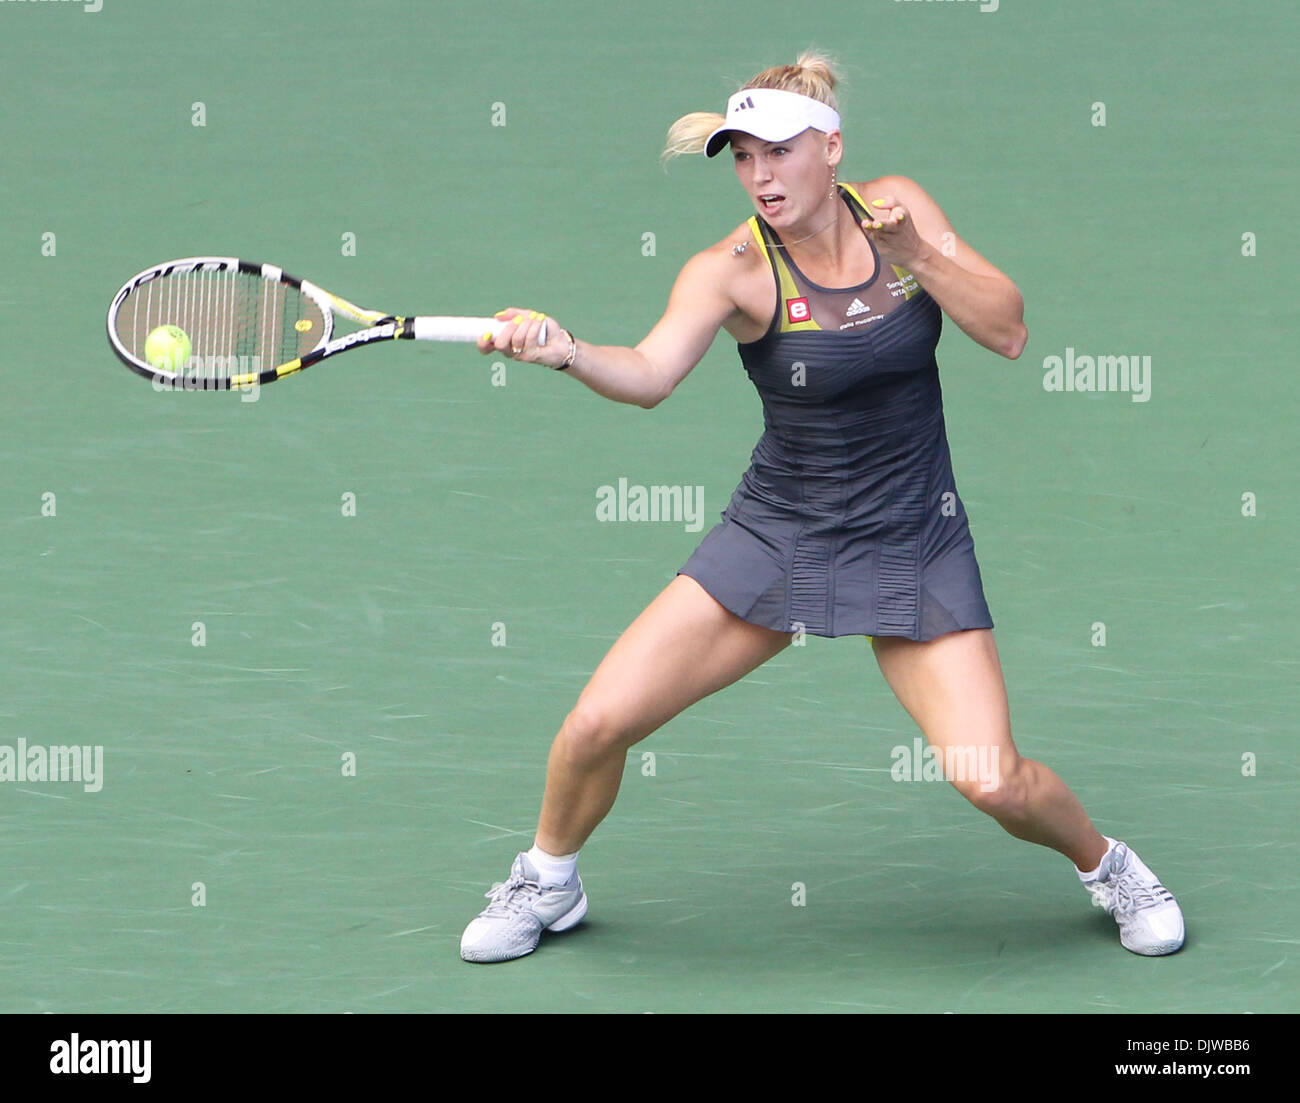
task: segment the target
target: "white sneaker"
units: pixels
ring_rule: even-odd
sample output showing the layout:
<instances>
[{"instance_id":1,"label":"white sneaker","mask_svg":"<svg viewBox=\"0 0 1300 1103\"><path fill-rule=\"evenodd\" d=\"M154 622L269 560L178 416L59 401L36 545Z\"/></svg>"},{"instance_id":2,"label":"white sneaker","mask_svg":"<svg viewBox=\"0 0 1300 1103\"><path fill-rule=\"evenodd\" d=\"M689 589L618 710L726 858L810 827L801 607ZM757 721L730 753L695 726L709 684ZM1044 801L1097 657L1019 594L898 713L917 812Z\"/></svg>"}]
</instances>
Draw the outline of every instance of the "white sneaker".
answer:
<instances>
[{"instance_id":1,"label":"white sneaker","mask_svg":"<svg viewBox=\"0 0 1300 1103\"><path fill-rule=\"evenodd\" d=\"M494 886L486 895L492 902L465 929L461 942L461 957L468 962L496 962L514 959L530 953L537 947L543 930L564 931L578 924L587 912L588 903L580 877L576 872L568 883L557 887L540 885L540 875L524 851L516 856L508 881Z\"/></svg>"},{"instance_id":2,"label":"white sneaker","mask_svg":"<svg viewBox=\"0 0 1300 1103\"><path fill-rule=\"evenodd\" d=\"M1159 956L1173 953L1182 947L1185 937L1184 919L1174 896L1158 880L1153 873L1124 842L1116 842L1108 852L1096 879L1082 882L1092 895L1094 905L1105 909L1119 924L1122 945L1132 952L1147 956Z\"/></svg>"}]
</instances>

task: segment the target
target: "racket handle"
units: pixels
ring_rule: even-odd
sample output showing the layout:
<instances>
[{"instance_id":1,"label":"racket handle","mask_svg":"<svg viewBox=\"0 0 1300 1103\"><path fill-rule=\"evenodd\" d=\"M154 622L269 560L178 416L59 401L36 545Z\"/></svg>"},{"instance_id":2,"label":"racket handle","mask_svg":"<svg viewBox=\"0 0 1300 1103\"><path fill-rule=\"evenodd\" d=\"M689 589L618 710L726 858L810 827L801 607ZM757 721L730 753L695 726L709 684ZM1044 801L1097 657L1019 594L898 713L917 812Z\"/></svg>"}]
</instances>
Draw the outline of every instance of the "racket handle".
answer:
<instances>
[{"instance_id":1,"label":"racket handle","mask_svg":"<svg viewBox=\"0 0 1300 1103\"><path fill-rule=\"evenodd\" d=\"M497 319L489 318L446 316L426 316L412 318L415 340L451 341L475 343L486 333L498 334L505 324Z\"/></svg>"}]
</instances>

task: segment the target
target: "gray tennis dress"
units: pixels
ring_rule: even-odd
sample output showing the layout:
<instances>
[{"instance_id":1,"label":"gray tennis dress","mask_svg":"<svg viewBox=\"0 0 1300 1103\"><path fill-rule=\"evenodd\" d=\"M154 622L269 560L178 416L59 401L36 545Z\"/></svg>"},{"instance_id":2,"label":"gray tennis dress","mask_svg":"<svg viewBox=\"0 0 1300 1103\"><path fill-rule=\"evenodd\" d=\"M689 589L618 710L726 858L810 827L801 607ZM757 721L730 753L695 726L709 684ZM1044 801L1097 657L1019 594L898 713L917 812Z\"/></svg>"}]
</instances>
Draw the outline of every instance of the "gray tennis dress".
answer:
<instances>
[{"instance_id":1,"label":"gray tennis dress","mask_svg":"<svg viewBox=\"0 0 1300 1103\"><path fill-rule=\"evenodd\" d=\"M872 243L876 271L867 283L844 289L823 288L804 277L765 220L750 218L754 240L770 262L778 287L778 308L764 337L738 346L743 365L763 400L765 431L753 451L749 468L717 523L679 571L697 580L719 603L742 619L778 631L830 636L865 634L928 640L954 630L993 627L967 521L952 474L935 350L941 333L942 310L908 270L883 262ZM840 184L840 193L854 218L867 218L865 204L853 188Z\"/></svg>"}]
</instances>

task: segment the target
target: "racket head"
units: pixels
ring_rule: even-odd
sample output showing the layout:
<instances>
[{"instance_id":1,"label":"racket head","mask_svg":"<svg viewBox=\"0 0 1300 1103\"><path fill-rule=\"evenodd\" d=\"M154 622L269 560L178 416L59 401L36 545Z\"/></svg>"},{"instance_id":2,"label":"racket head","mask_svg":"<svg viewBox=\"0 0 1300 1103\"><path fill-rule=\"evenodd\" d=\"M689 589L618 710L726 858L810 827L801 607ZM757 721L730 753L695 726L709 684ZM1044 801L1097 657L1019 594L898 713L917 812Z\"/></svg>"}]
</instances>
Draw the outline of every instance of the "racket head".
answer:
<instances>
[{"instance_id":1,"label":"racket head","mask_svg":"<svg viewBox=\"0 0 1300 1103\"><path fill-rule=\"evenodd\" d=\"M107 317L107 337L117 356L132 370L153 381L158 389L224 390L270 382L281 375L276 369L306 356L329 343L333 332L333 316L328 294L272 265L219 257L190 257L154 265L128 280L114 296ZM146 340L155 327L177 325L190 337L191 353L184 364L150 363L145 353Z\"/></svg>"}]
</instances>

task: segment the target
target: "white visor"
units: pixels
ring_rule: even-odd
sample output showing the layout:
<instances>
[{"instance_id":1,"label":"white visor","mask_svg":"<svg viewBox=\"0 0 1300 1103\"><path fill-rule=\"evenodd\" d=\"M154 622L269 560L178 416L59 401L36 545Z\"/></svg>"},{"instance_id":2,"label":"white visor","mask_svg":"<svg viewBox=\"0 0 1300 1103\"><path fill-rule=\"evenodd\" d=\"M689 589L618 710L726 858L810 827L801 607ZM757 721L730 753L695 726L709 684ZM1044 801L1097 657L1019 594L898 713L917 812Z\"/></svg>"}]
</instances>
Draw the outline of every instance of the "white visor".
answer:
<instances>
[{"instance_id":1,"label":"white visor","mask_svg":"<svg viewBox=\"0 0 1300 1103\"><path fill-rule=\"evenodd\" d=\"M732 95L729 100L724 124L710 134L705 149L707 157L713 157L730 141L730 131L740 131L768 142L785 141L811 127L826 132L840 129L840 115L824 103L797 93L771 89L746 89Z\"/></svg>"}]
</instances>

